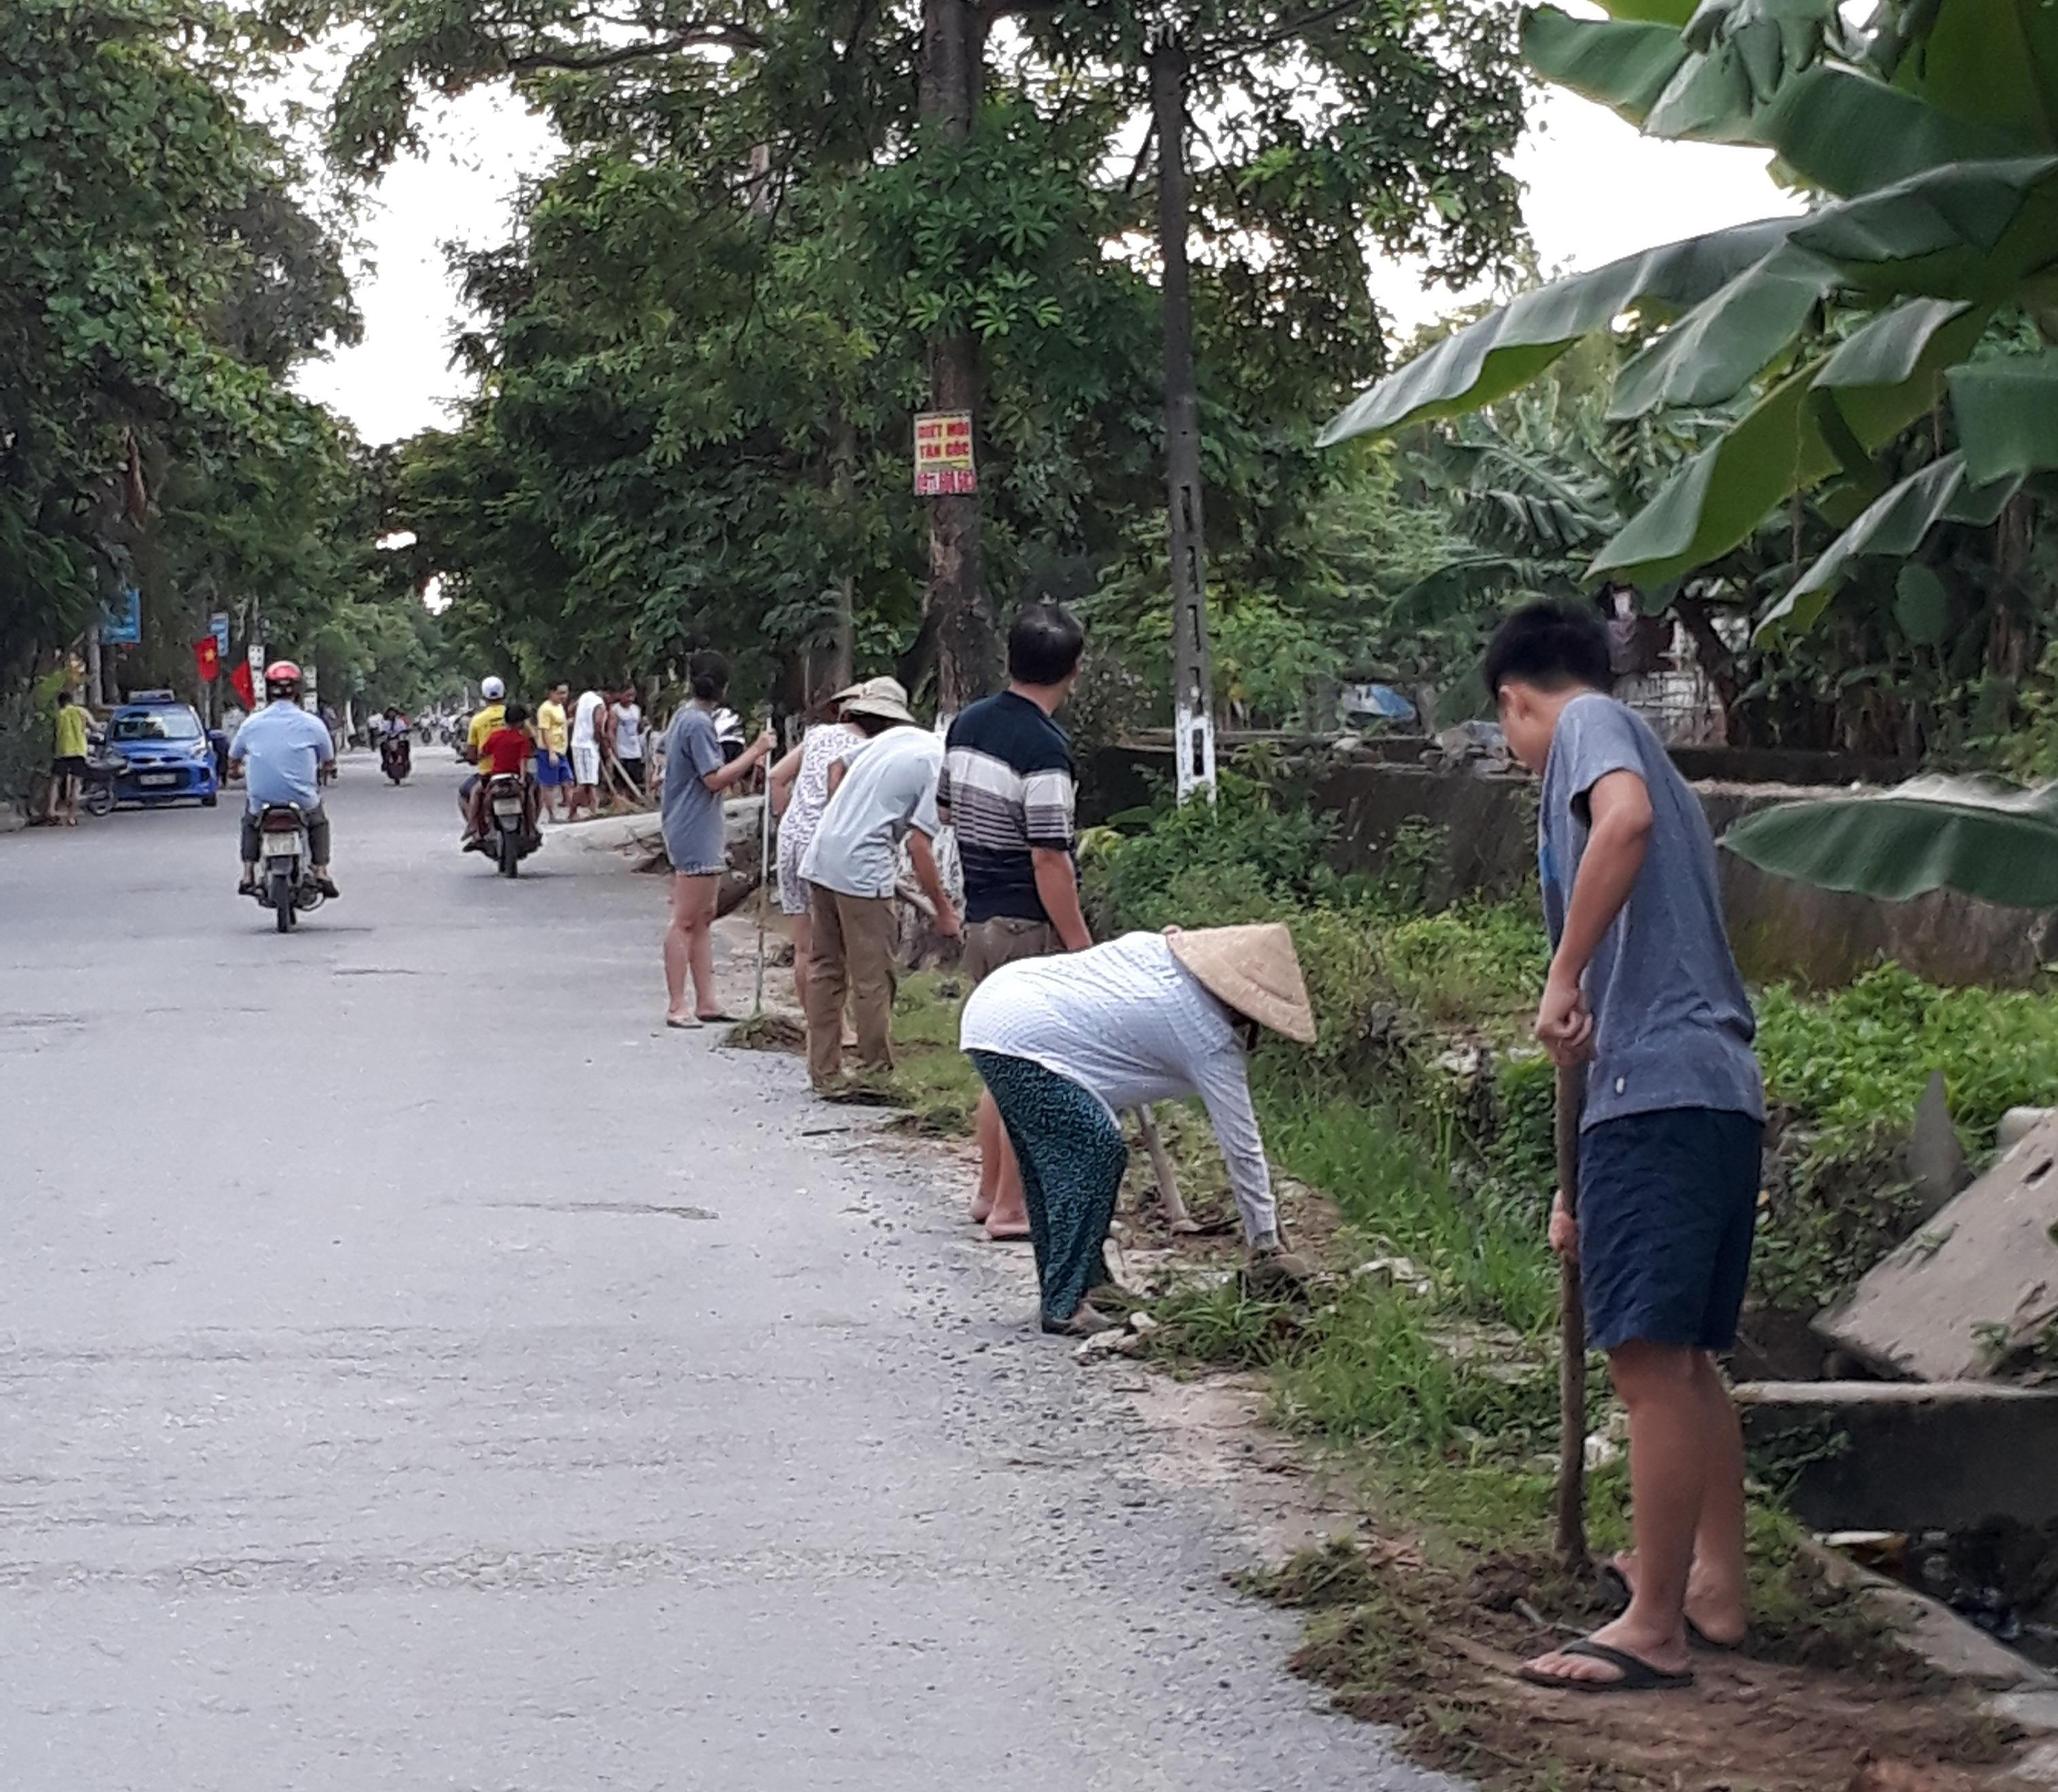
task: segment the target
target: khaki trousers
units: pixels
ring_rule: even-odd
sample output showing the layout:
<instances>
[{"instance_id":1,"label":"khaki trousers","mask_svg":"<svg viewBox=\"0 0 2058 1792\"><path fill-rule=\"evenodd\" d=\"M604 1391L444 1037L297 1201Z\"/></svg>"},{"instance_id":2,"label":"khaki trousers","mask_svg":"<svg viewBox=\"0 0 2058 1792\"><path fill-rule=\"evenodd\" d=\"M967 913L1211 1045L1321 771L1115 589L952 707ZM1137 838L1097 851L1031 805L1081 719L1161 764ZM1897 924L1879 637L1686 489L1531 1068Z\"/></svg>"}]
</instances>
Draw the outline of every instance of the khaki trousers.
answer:
<instances>
[{"instance_id":1,"label":"khaki trousers","mask_svg":"<svg viewBox=\"0 0 2058 1792\"><path fill-rule=\"evenodd\" d=\"M847 1000L856 1039L856 1058L865 1069L892 1070L891 1019L896 986L894 955L897 930L892 898L851 896L812 883L806 886L812 928L812 951L807 987L806 1009L810 1077L819 1087L841 1071L843 1019Z\"/></svg>"}]
</instances>

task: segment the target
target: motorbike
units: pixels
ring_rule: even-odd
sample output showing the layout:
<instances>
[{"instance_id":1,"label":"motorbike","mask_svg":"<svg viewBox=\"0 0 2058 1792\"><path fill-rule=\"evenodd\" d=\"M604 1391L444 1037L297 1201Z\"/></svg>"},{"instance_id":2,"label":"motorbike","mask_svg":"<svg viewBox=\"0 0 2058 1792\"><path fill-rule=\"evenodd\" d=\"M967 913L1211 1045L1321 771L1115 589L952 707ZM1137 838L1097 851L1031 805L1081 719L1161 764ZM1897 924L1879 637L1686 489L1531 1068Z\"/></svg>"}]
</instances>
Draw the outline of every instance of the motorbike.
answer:
<instances>
[{"instance_id":1,"label":"motorbike","mask_svg":"<svg viewBox=\"0 0 2058 1792\"><path fill-rule=\"evenodd\" d=\"M411 743L408 736L403 734L384 737L380 743L380 762L382 772L396 785L402 784L410 774L411 769Z\"/></svg>"},{"instance_id":2,"label":"motorbike","mask_svg":"<svg viewBox=\"0 0 2058 1792\"><path fill-rule=\"evenodd\" d=\"M309 840L304 813L296 804L276 804L266 806L259 816L260 856L256 884L252 893L260 906L273 909L277 932L292 932L300 912L317 908L325 899L310 875Z\"/></svg>"},{"instance_id":3,"label":"motorbike","mask_svg":"<svg viewBox=\"0 0 2058 1792\"><path fill-rule=\"evenodd\" d=\"M491 777L487 789L487 828L485 850L495 861L500 874L511 879L518 876L520 860L530 855L540 844L539 837L531 833L528 824L523 780L517 775L503 774Z\"/></svg>"},{"instance_id":4,"label":"motorbike","mask_svg":"<svg viewBox=\"0 0 2058 1792\"><path fill-rule=\"evenodd\" d=\"M80 791L81 806L88 814L98 817L112 814L117 805L117 779L127 768L127 760L121 754L97 750L89 754Z\"/></svg>"}]
</instances>

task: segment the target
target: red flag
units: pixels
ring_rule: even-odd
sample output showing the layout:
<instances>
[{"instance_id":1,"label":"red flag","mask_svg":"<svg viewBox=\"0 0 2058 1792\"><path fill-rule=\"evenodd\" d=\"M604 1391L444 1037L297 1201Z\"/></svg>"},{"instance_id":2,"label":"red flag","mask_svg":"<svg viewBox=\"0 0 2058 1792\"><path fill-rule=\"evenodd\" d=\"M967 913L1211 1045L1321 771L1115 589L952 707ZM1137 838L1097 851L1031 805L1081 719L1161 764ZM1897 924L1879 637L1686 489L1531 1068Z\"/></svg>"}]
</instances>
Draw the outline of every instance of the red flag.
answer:
<instances>
[{"instance_id":1,"label":"red flag","mask_svg":"<svg viewBox=\"0 0 2058 1792\"><path fill-rule=\"evenodd\" d=\"M233 665L229 675L229 681L243 707L247 710L255 708L255 692L251 673L247 662L239 661Z\"/></svg>"},{"instance_id":2,"label":"red flag","mask_svg":"<svg viewBox=\"0 0 2058 1792\"><path fill-rule=\"evenodd\" d=\"M204 683L212 683L219 677L220 671L220 656L219 645L214 636L210 634L193 643L193 650L200 680Z\"/></svg>"}]
</instances>

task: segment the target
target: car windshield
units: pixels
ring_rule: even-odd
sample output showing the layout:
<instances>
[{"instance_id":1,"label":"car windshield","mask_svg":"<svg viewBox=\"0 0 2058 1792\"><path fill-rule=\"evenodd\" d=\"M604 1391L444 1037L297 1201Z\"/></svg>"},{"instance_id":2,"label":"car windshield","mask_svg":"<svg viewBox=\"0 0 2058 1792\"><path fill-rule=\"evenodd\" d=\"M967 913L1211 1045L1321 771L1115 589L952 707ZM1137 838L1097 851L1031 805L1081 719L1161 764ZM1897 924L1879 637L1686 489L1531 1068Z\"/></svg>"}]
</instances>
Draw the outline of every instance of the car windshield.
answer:
<instances>
[{"instance_id":1,"label":"car windshield","mask_svg":"<svg viewBox=\"0 0 2058 1792\"><path fill-rule=\"evenodd\" d=\"M195 713L189 709L167 707L119 713L113 720L111 734L116 742L133 742L153 741L190 741L201 738L201 730Z\"/></svg>"}]
</instances>

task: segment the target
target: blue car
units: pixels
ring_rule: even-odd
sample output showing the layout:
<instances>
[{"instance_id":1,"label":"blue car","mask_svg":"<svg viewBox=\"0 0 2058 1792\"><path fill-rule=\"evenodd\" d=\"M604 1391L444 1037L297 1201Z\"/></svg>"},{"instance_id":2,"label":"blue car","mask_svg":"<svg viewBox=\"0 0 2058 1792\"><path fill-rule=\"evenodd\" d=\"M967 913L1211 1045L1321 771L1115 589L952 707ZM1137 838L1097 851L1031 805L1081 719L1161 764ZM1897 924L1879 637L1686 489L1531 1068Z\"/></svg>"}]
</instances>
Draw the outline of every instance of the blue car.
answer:
<instances>
[{"instance_id":1,"label":"blue car","mask_svg":"<svg viewBox=\"0 0 2058 1792\"><path fill-rule=\"evenodd\" d=\"M113 711L105 729L104 753L116 765L113 777L114 801L145 806L193 800L210 809L217 804L219 789L215 745L194 710L169 693L141 693Z\"/></svg>"}]
</instances>

